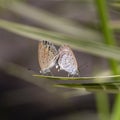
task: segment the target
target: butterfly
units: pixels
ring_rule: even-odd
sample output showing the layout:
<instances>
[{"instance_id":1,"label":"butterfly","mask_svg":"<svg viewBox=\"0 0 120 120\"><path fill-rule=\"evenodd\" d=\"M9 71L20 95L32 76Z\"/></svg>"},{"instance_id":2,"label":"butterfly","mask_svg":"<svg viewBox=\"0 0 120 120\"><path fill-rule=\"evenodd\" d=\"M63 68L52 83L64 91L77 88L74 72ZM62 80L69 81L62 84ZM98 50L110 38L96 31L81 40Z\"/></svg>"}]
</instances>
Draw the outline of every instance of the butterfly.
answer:
<instances>
[{"instance_id":1,"label":"butterfly","mask_svg":"<svg viewBox=\"0 0 120 120\"><path fill-rule=\"evenodd\" d=\"M58 51L59 53L58 52L59 56L57 62L56 68L58 68L58 70L66 70L64 71L68 72L68 76L71 75L75 76L73 75L79 75L79 73L77 61L73 52L71 48L67 45L64 45L60 47Z\"/></svg>"},{"instance_id":2,"label":"butterfly","mask_svg":"<svg viewBox=\"0 0 120 120\"><path fill-rule=\"evenodd\" d=\"M41 41L40 43L39 41L38 48L38 58L40 69L41 67L40 73L44 73L42 74L46 73L51 72L50 69L55 65L58 58L58 52L55 46L51 43L47 41Z\"/></svg>"}]
</instances>

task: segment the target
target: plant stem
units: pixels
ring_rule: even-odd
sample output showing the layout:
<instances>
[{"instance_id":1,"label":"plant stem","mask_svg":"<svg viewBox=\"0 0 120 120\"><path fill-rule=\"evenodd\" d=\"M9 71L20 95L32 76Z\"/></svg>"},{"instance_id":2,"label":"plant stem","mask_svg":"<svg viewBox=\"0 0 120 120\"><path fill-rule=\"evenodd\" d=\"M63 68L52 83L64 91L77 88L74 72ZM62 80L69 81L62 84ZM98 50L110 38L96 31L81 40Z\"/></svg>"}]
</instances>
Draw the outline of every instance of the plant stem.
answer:
<instances>
[{"instance_id":1,"label":"plant stem","mask_svg":"<svg viewBox=\"0 0 120 120\"><path fill-rule=\"evenodd\" d=\"M98 9L99 16L101 24L101 26L104 38L104 42L109 46L114 46L116 45L116 41L115 41L111 28L110 30L109 22L108 11L106 3L107 3L106 0L96 0L96 4ZM113 74L118 74L119 72L118 73L118 69L117 65L118 67L117 61L116 61L113 59L108 59L111 70ZM98 100L98 108L99 112L103 112L102 113L104 112L104 113L107 117L108 120L109 120L109 116L108 112L109 110L109 106L107 110L106 108L106 111L104 111L104 107L103 109L100 109L100 106L102 99L103 98L107 95L103 95L101 99L99 96L98 96L100 100L99 102ZM120 120L118 119L115 119L115 116L118 116L118 118L120 117L120 115L118 111L113 112L115 113L114 114L113 120ZM119 107L120 102L120 100L115 107L115 109L116 110L118 110L118 108L116 108L118 105ZM107 99L108 102L107 97L106 100L104 100L105 103Z\"/></svg>"},{"instance_id":2,"label":"plant stem","mask_svg":"<svg viewBox=\"0 0 120 120\"><path fill-rule=\"evenodd\" d=\"M109 118L109 106L108 97L105 93L101 92L99 92L95 94L96 99L96 103L98 111L99 119L102 120L109 120L110 116Z\"/></svg>"},{"instance_id":3,"label":"plant stem","mask_svg":"<svg viewBox=\"0 0 120 120\"><path fill-rule=\"evenodd\" d=\"M116 42L114 38L112 30L110 28L109 23L109 19L107 11L106 0L96 0L97 2L96 1L97 5L100 18L101 22L100 20L101 23L101 26L104 37L104 41L107 45L111 46L115 46L116 44ZM113 59L109 59L109 63L112 71L114 75L115 74L118 74L119 73L117 67L117 62Z\"/></svg>"}]
</instances>

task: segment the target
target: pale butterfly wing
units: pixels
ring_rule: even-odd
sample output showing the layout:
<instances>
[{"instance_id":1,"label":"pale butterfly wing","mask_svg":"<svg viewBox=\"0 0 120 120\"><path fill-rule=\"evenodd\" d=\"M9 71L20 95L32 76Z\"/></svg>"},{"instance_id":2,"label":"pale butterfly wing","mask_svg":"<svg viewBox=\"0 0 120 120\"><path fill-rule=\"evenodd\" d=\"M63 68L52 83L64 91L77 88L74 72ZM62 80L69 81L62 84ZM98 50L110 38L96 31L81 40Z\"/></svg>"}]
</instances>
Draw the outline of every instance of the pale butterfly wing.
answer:
<instances>
[{"instance_id":1,"label":"pale butterfly wing","mask_svg":"<svg viewBox=\"0 0 120 120\"><path fill-rule=\"evenodd\" d=\"M40 43L39 41L38 48L38 57L39 63L41 70L41 71L39 72L44 73L50 72L50 70L56 63L57 58L58 56L58 52L55 46L51 43L47 41L41 41Z\"/></svg>"},{"instance_id":2,"label":"pale butterfly wing","mask_svg":"<svg viewBox=\"0 0 120 120\"><path fill-rule=\"evenodd\" d=\"M68 72L68 74L74 75L78 75L79 73L78 69L78 65L74 54L69 46L65 45L63 47L62 45L59 49L59 53L58 64L60 70L66 70L64 71Z\"/></svg>"}]
</instances>

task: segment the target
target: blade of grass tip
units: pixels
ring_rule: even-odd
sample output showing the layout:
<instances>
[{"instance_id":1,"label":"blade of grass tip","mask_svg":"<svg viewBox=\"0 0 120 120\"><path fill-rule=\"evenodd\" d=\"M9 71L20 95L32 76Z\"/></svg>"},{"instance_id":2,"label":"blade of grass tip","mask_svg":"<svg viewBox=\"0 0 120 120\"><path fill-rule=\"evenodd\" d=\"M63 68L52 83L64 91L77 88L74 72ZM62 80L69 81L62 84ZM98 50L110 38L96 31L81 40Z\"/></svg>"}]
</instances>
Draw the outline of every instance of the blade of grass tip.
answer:
<instances>
[{"instance_id":1,"label":"blade of grass tip","mask_svg":"<svg viewBox=\"0 0 120 120\"><path fill-rule=\"evenodd\" d=\"M62 34L55 32L51 32L46 30L40 29L33 27L12 22L9 22L5 20L0 19L0 27L4 29L20 35L31 38L34 40L39 40L39 41L43 39L46 39L56 43L57 44L61 44L63 42L70 45L75 48L82 51L87 52L92 54L97 55L108 58L113 58L119 60L120 60L120 56L117 54L120 54L120 49L117 47L108 47L104 44L99 42L86 40L78 39L74 37L65 35L66 34Z\"/></svg>"},{"instance_id":2,"label":"blade of grass tip","mask_svg":"<svg viewBox=\"0 0 120 120\"><path fill-rule=\"evenodd\" d=\"M106 10L107 12L106 4L105 6L106 2L105 0L97 0L99 1L98 6L101 10L102 11L99 11L101 18L101 26L102 26L105 39L106 44L110 46L110 45L114 46L112 45L116 45L116 42L113 35L112 31L109 26L108 16ZM116 99L115 106L114 104L113 111L111 119L114 120L120 120L120 114L119 110L120 104L120 95L118 95ZM118 67L118 63L113 59L109 59L109 63L112 71L114 75L115 74L118 74L119 72Z\"/></svg>"}]
</instances>

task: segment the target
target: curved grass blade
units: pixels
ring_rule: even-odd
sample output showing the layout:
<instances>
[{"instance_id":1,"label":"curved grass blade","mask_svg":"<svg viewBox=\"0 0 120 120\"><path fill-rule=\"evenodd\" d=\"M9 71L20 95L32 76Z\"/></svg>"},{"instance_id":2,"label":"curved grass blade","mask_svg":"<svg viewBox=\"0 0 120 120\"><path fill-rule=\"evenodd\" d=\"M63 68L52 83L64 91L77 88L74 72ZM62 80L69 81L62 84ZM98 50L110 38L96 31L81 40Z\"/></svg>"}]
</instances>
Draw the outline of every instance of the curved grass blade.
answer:
<instances>
[{"instance_id":1,"label":"curved grass blade","mask_svg":"<svg viewBox=\"0 0 120 120\"><path fill-rule=\"evenodd\" d=\"M85 88L87 90L92 92L92 91L96 92L98 91L102 91L106 92L115 93L120 92L120 80L112 80L116 77L119 77L120 79L120 75L112 76L108 76L92 77L80 77L82 78L81 80L80 79L75 78L61 77L44 76L40 75L32 75L35 77L35 76L38 77L38 76L42 79L37 78L31 78L31 72L25 69L20 67L20 66L12 64L6 64L6 68L5 66L1 67L3 66L0 67L9 74L24 79L26 81L36 85L40 87L42 87L46 88L47 86L45 87L46 86L41 82L44 81L44 83L46 78L48 83L50 79L50 78L54 80L59 80L56 78L60 78L61 84L59 84L54 81L54 83L52 84L51 85L55 84L54 85L58 87L58 86L74 89ZM85 81L83 80L88 80L89 82L88 78L92 79L90 80L96 79L100 79L100 81L97 81L85 83L81 83L82 80ZM79 83L66 83L63 81L68 80L66 81L71 82L71 80L77 81L79 81L79 80L81 81ZM105 81L107 78L112 79L110 82L110 80L105 82ZM46 89L51 89L54 87L50 87L50 86L49 84L49 87L49 88ZM103 80L104 78L104 82ZM53 79L54 78L56 79Z\"/></svg>"},{"instance_id":2,"label":"curved grass blade","mask_svg":"<svg viewBox=\"0 0 120 120\"><path fill-rule=\"evenodd\" d=\"M4 7L17 14L17 15L24 16L22 17L27 18L33 22L44 25L45 26L56 30L67 34L77 36L82 39L87 40L88 40L92 39L93 41L97 40L101 40L103 39L100 33L94 30L86 28L86 27L81 26L76 23L72 21L58 16L41 9L39 8L38 10L37 8L22 2L9 2L9 4L4 4ZM23 12L24 11L26 12Z\"/></svg>"},{"instance_id":3,"label":"curved grass blade","mask_svg":"<svg viewBox=\"0 0 120 120\"><path fill-rule=\"evenodd\" d=\"M104 0L98 0L96 1L97 5L98 11L101 21L101 26L105 40L105 43L109 46L113 45L116 46L117 44L113 34L113 32L110 28L108 22L109 24L109 17L108 13L107 2ZM117 61L113 59L108 59L109 64L112 72L114 74L119 74L118 65L118 61ZM113 120L119 120L120 118L119 110L118 111L117 113L116 110L116 109L120 107L118 107L120 104L120 100L119 102L117 101L114 106L113 109L115 109L115 113L114 111L113 113L115 116ZM107 120L109 120L110 114L108 118ZM120 94L119 97L120 99ZM115 118L118 117L117 119ZM119 90L119 87L118 88ZM102 116L101 117L102 119Z\"/></svg>"},{"instance_id":4,"label":"curved grass blade","mask_svg":"<svg viewBox=\"0 0 120 120\"><path fill-rule=\"evenodd\" d=\"M51 41L57 44L62 44L60 43L68 44L77 49L82 51L90 53L96 55L101 56L107 58L112 58L118 60L120 60L120 55L119 57L120 51L120 49L118 47L108 46L103 43L98 42L94 41L90 40L92 41L87 40L79 39L72 36L73 37L69 36L65 35L66 34L62 34L55 32L51 32L46 30L40 29L37 28L24 25L11 22L10 22L0 19L0 28L3 28L4 29L20 35L31 38L31 39L35 39L40 41L41 40L46 39Z\"/></svg>"},{"instance_id":5,"label":"curved grass blade","mask_svg":"<svg viewBox=\"0 0 120 120\"><path fill-rule=\"evenodd\" d=\"M107 76L103 76L89 77L63 77L51 76L39 75L35 74L32 76L40 78L44 78L54 80L95 80L96 79L97 80L98 78L99 82L101 82L103 81L103 78L105 82L106 79L111 79L120 78L120 75L115 75ZM113 81L116 82L118 81ZM102 81L100 81L100 80L101 80Z\"/></svg>"},{"instance_id":6,"label":"curved grass blade","mask_svg":"<svg viewBox=\"0 0 120 120\"><path fill-rule=\"evenodd\" d=\"M57 87L61 87L75 89L83 88L87 90L87 91L94 92L103 92L116 93L120 92L120 81L119 77L120 79L120 75L106 76L90 77L75 77L77 78L71 77L56 77L52 76L36 75L32 75L35 77L47 79L52 80L58 80L62 83L58 84L60 83L55 83L55 85L53 86ZM118 78L119 80L115 81L114 79L115 79ZM79 82L77 83L76 84L76 79ZM66 81L70 83L66 83L63 81ZM89 82L84 82L86 80ZM108 79L112 79L113 80L108 80ZM72 82L71 84L71 80L73 80ZM93 82L90 81L93 80ZM98 80L100 81L97 81Z\"/></svg>"},{"instance_id":7,"label":"curved grass blade","mask_svg":"<svg viewBox=\"0 0 120 120\"><path fill-rule=\"evenodd\" d=\"M115 93L119 93L120 91L120 80L119 83L93 83L89 84L91 83L85 84L84 83L78 84L63 84L65 83L61 84L56 84L53 86L57 87L61 87L75 89L83 88L87 90L87 91L94 92L102 92Z\"/></svg>"}]
</instances>

